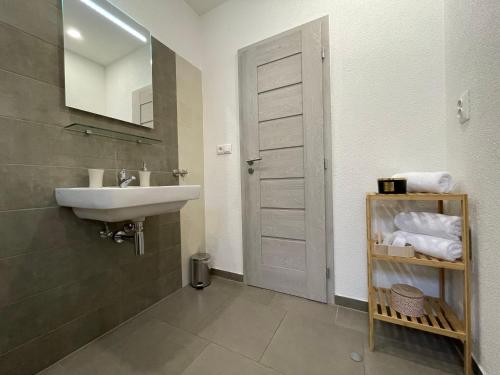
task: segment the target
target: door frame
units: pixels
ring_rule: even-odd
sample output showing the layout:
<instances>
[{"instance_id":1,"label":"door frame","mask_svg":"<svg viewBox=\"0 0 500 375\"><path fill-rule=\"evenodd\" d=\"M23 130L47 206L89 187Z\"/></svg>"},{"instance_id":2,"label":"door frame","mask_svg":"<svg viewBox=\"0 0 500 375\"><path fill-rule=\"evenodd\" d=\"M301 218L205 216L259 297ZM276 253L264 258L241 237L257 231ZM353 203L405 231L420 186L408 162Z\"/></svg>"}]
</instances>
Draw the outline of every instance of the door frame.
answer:
<instances>
[{"instance_id":1,"label":"door frame","mask_svg":"<svg viewBox=\"0 0 500 375\"><path fill-rule=\"evenodd\" d=\"M333 221L333 161L331 108L330 75L330 69L329 16L325 16L318 19L311 21L255 43L251 45L238 50L238 57L247 50L261 44L275 40L296 32L302 29L307 25L314 23L321 23L321 41L323 48L323 110L324 130L323 135L325 166L325 174L324 178L325 188L325 240L326 246L325 253L327 269L326 286L327 295L326 298L327 303L334 304L334 298L335 286L334 279L334 244ZM247 240L249 227L245 213L248 212L246 191L248 179L247 166L242 164L245 159L246 148L242 135L244 134L242 112L240 107L239 112L240 150L240 169L242 221L243 259L244 281L248 285L247 275L248 255L248 247ZM241 85L239 80L239 96L241 99ZM241 70L237 76L241 79ZM240 98L237 103L241 106Z\"/></svg>"}]
</instances>

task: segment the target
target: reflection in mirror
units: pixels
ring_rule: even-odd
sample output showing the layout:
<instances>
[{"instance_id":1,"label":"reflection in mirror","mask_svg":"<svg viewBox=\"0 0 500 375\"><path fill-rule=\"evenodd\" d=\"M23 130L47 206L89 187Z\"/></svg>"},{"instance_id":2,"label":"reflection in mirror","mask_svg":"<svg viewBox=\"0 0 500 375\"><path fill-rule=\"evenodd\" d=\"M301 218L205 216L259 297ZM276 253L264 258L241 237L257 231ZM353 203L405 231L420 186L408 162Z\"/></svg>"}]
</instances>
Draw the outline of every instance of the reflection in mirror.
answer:
<instances>
[{"instance_id":1,"label":"reflection in mirror","mask_svg":"<svg viewBox=\"0 0 500 375\"><path fill-rule=\"evenodd\" d=\"M66 106L129 122L146 127L153 128L153 107L151 37L149 31L137 23L124 13L105 0L63 0L65 85Z\"/></svg>"}]
</instances>

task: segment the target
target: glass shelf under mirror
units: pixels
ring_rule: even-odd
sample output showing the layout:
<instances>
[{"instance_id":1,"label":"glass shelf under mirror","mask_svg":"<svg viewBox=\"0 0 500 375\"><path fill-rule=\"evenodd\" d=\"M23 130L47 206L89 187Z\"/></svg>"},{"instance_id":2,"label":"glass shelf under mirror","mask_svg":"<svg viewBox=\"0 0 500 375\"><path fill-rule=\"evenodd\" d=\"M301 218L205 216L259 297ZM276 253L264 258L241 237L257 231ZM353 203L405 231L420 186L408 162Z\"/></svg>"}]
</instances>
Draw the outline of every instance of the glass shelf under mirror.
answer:
<instances>
[{"instance_id":1,"label":"glass shelf under mirror","mask_svg":"<svg viewBox=\"0 0 500 375\"><path fill-rule=\"evenodd\" d=\"M89 135L93 135L120 140L142 144L157 144L163 142L159 139L142 136L120 132L108 129L101 128L94 126L76 123L64 127L66 130L78 132L83 133Z\"/></svg>"}]
</instances>

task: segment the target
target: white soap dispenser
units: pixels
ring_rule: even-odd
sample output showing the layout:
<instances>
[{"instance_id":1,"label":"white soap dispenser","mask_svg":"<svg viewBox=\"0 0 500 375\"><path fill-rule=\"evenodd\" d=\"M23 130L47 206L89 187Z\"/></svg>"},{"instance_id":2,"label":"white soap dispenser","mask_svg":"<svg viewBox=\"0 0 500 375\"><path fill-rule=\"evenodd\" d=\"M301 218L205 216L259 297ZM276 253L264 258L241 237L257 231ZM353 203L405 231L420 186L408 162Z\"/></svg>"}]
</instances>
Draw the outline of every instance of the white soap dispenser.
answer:
<instances>
[{"instance_id":1,"label":"white soap dispenser","mask_svg":"<svg viewBox=\"0 0 500 375\"><path fill-rule=\"evenodd\" d=\"M145 162L143 160L143 165L142 170L139 171L140 182L140 186L143 187L150 187L150 178L151 172L147 170L147 167Z\"/></svg>"}]
</instances>

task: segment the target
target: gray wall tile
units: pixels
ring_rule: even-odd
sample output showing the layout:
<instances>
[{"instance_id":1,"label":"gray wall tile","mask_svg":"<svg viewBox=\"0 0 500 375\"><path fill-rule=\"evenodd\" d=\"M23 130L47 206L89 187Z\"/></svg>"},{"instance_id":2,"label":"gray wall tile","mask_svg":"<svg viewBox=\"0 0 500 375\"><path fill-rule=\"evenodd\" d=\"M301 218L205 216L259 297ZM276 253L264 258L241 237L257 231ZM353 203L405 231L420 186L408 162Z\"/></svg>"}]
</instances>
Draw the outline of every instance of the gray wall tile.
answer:
<instances>
[{"instance_id":1,"label":"gray wall tile","mask_svg":"<svg viewBox=\"0 0 500 375\"><path fill-rule=\"evenodd\" d=\"M53 207L57 205L55 198L54 187L75 187L88 185L88 173L87 169L74 167L69 168L65 167L41 166L17 165L0 165L0 174L3 176L8 176L0 186L0 211L32 208Z\"/></svg>"},{"instance_id":2,"label":"gray wall tile","mask_svg":"<svg viewBox=\"0 0 500 375\"><path fill-rule=\"evenodd\" d=\"M61 21L61 9L54 5L54 0L0 0L0 21L18 28L39 38L56 45L60 45L61 37L59 32Z\"/></svg>"},{"instance_id":3,"label":"gray wall tile","mask_svg":"<svg viewBox=\"0 0 500 375\"><path fill-rule=\"evenodd\" d=\"M97 234L102 227L101 223L90 221L82 221L77 218L69 208L63 208L56 207L45 209L34 209L7 211L0 211L0 246L0 258L15 256L20 254L41 251L46 251L54 249L58 249L76 244L89 243L95 243L97 246Z\"/></svg>"},{"instance_id":4,"label":"gray wall tile","mask_svg":"<svg viewBox=\"0 0 500 375\"><path fill-rule=\"evenodd\" d=\"M98 238L102 223L78 219L69 208L56 207L54 187L85 186L88 182L87 168L105 168L105 185L116 186L118 169L127 168L136 176L144 160L152 172L152 184L179 184L170 171L178 167L175 53L154 39L153 44L154 130L64 107L61 11L59 0L0 0L0 47L11 52L0 57L0 172L4 178L0 188L0 311L0 374L32 374L44 368L181 287L180 250L180 223L179 212L146 219L145 227L146 256L136 257L132 241L120 245ZM63 127L75 122L162 139L163 143L150 146L101 138L68 131ZM109 229L116 230L123 228L123 223L112 223Z\"/></svg>"},{"instance_id":5,"label":"gray wall tile","mask_svg":"<svg viewBox=\"0 0 500 375\"><path fill-rule=\"evenodd\" d=\"M46 165L57 166L115 169L117 141L104 138L91 137L80 133L67 131L60 127L32 122L0 117L0 160L2 164Z\"/></svg>"},{"instance_id":6,"label":"gray wall tile","mask_svg":"<svg viewBox=\"0 0 500 375\"><path fill-rule=\"evenodd\" d=\"M98 337L115 326L121 323L121 313L120 306L116 304L108 304L88 314L82 316L53 331L46 335L38 337L17 349L10 352L0 358L0 373L12 375L31 375L48 366L92 340Z\"/></svg>"},{"instance_id":7,"label":"gray wall tile","mask_svg":"<svg viewBox=\"0 0 500 375\"><path fill-rule=\"evenodd\" d=\"M118 304L118 296L121 290L120 279L121 275L118 270L110 270L75 283L59 286L3 308L0 312L0 351L3 354L32 339L45 334L59 327L108 303L114 298Z\"/></svg>"},{"instance_id":8,"label":"gray wall tile","mask_svg":"<svg viewBox=\"0 0 500 375\"><path fill-rule=\"evenodd\" d=\"M59 69L59 65L63 58L63 50L57 46L46 42L29 34L22 32L12 26L6 24L0 23L0 44L6 53L0 54L0 68L39 80L44 82L63 87L64 83L64 73Z\"/></svg>"},{"instance_id":9,"label":"gray wall tile","mask_svg":"<svg viewBox=\"0 0 500 375\"><path fill-rule=\"evenodd\" d=\"M15 302L61 285L83 280L111 269L119 269L117 259L124 254L122 247L109 241L91 241L92 243L75 244L74 247L65 247L24 254L17 256L0 259L0 308L4 307Z\"/></svg>"},{"instance_id":10,"label":"gray wall tile","mask_svg":"<svg viewBox=\"0 0 500 375\"><path fill-rule=\"evenodd\" d=\"M171 222L173 223L161 224L160 227L160 240L161 244L167 244L168 246L180 244L181 243L180 230L180 222Z\"/></svg>"},{"instance_id":11,"label":"gray wall tile","mask_svg":"<svg viewBox=\"0 0 500 375\"><path fill-rule=\"evenodd\" d=\"M59 87L8 71L0 70L0 81L2 84L0 87L0 116L43 123L63 126L71 123L70 114L70 110L64 107L64 91Z\"/></svg>"},{"instance_id":12,"label":"gray wall tile","mask_svg":"<svg viewBox=\"0 0 500 375\"><path fill-rule=\"evenodd\" d=\"M179 244L160 251L158 254L158 267L160 274L163 274L173 272L181 266L181 248L180 244Z\"/></svg>"}]
</instances>

